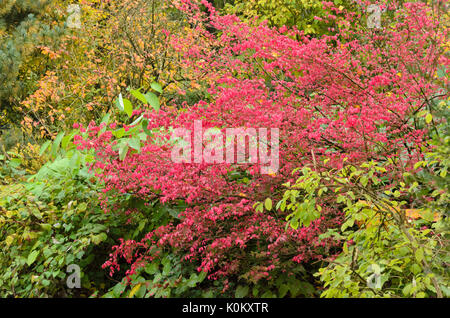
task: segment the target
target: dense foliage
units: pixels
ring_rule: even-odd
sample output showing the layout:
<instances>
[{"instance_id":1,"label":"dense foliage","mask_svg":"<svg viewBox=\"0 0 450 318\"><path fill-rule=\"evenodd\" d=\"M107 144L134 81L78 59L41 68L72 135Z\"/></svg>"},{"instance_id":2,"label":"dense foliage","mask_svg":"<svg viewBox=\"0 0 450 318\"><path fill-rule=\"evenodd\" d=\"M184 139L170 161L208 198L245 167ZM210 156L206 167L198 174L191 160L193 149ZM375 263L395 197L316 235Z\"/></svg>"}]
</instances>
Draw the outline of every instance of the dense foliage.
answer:
<instances>
[{"instance_id":1,"label":"dense foliage","mask_svg":"<svg viewBox=\"0 0 450 318\"><path fill-rule=\"evenodd\" d=\"M35 56L23 50L15 68L35 73L26 80L17 73L8 73L7 85L27 85L27 90L4 89L16 102L15 108L5 108L8 123L20 125L23 137L0 139L3 153L0 157L0 296L21 297L449 297L448 196L449 137L448 124L448 18L440 2L380 3L384 10L382 28L367 28L367 3L311 1L217 1L178 0L106 1L82 0L81 28L70 28L64 20L64 1L49 1L55 10L53 31L58 40L34 38ZM257 153L234 146L235 136L228 138L229 128L241 128L242 141L260 138ZM4 10L5 42L22 43L8 19L20 6L20 1ZM81 288L68 288L69 267L75 264L80 268ZM43 56L47 57L45 72L31 68ZM183 150L183 160L173 160L176 150ZM23 138L33 135L34 144ZM28 6L26 10L45 10Z\"/></svg>"}]
</instances>

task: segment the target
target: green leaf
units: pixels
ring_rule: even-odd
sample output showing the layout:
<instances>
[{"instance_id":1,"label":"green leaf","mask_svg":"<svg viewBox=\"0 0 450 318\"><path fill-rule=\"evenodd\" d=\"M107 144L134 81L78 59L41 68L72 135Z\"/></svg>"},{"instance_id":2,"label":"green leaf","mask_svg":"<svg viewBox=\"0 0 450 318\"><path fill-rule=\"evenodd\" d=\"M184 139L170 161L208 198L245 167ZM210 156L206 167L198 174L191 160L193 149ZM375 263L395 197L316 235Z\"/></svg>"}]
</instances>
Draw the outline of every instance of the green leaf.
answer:
<instances>
[{"instance_id":1,"label":"green leaf","mask_svg":"<svg viewBox=\"0 0 450 318\"><path fill-rule=\"evenodd\" d=\"M60 147L61 141L64 136L64 132L60 132L55 139L52 146L52 156L55 157L56 157L58 151Z\"/></svg>"},{"instance_id":2,"label":"green leaf","mask_svg":"<svg viewBox=\"0 0 450 318\"><path fill-rule=\"evenodd\" d=\"M123 99L123 104L125 113L131 118L132 116L133 111L133 107L131 103L128 99Z\"/></svg>"},{"instance_id":3,"label":"green leaf","mask_svg":"<svg viewBox=\"0 0 450 318\"><path fill-rule=\"evenodd\" d=\"M149 136L153 135L152 134L152 132L147 128L149 123L147 119L144 119L142 122L142 127L146 135L147 134Z\"/></svg>"},{"instance_id":4,"label":"green leaf","mask_svg":"<svg viewBox=\"0 0 450 318\"><path fill-rule=\"evenodd\" d=\"M410 269L411 272L415 275L419 274L422 270L422 268L417 264L413 264Z\"/></svg>"},{"instance_id":5,"label":"green leaf","mask_svg":"<svg viewBox=\"0 0 450 318\"><path fill-rule=\"evenodd\" d=\"M207 277L207 273L203 271L198 275L198 282L200 282L205 281L203 280Z\"/></svg>"},{"instance_id":6,"label":"green leaf","mask_svg":"<svg viewBox=\"0 0 450 318\"><path fill-rule=\"evenodd\" d=\"M123 137L125 135L125 131L124 128L119 128L121 129L118 129L114 131L112 131L112 133L115 137L119 139Z\"/></svg>"},{"instance_id":7,"label":"green leaf","mask_svg":"<svg viewBox=\"0 0 450 318\"><path fill-rule=\"evenodd\" d=\"M404 296L409 296L411 292L412 286L412 284L407 284L403 289L402 291Z\"/></svg>"},{"instance_id":8,"label":"green leaf","mask_svg":"<svg viewBox=\"0 0 450 318\"><path fill-rule=\"evenodd\" d=\"M420 248L416 250L415 255L416 260L420 263L423 259L423 250Z\"/></svg>"},{"instance_id":9,"label":"green leaf","mask_svg":"<svg viewBox=\"0 0 450 318\"><path fill-rule=\"evenodd\" d=\"M44 224L40 224L41 228L45 231L50 231L51 229L51 224L43 223Z\"/></svg>"},{"instance_id":10,"label":"green leaf","mask_svg":"<svg viewBox=\"0 0 450 318\"><path fill-rule=\"evenodd\" d=\"M108 124L111 116L111 113L106 114L102 119L101 122L102 123Z\"/></svg>"},{"instance_id":11,"label":"green leaf","mask_svg":"<svg viewBox=\"0 0 450 318\"><path fill-rule=\"evenodd\" d=\"M367 186L368 182L368 178L364 176L360 178L362 179L360 180L362 185L365 187Z\"/></svg>"},{"instance_id":12,"label":"green leaf","mask_svg":"<svg viewBox=\"0 0 450 318\"><path fill-rule=\"evenodd\" d=\"M265 293L261 295L261 298L274 298L274 296L272 292L270 291L266 291Z\"/></svg>"},{"instance_id":13,"label":"green leaf","mask_svg":"<svg viewBox=\"0 0 450 318\"><path fill-rule=\"evenodd\" d=\"M31 252L28 256L27 260L27 264L29 267L32 263L33 264L40 252L37 250L35 250Z\"/></svg>"},{"instance_id":14,"label":"green leaf","mask_svg":"<svg viewBox=\"0 0 450 318\"><path fill-rule=\"evenodd\" d=\"M128 145L132 148L138 151L138 153L141 149L140 139L138 138L130 138L128 141Z\"/></svg>"},{"instance_id":15,"label":"green leaf","mask_svg":"<svg viewBox=\"0 0 450 318\"><path fill-rule=\"evenodd\" d=\"M299 223L298 220L294 220L290 222L290 226L295 230L299 227Z\"/></svg>"},{"instance_id":16,"label":"green leaf","mask_svg":"<svg viewBox=\"0 0 450 318\"><path fill-rule=\"evenodd\" d=\"M116 284L113 289L112 291L115 297L120 297L121 293L125 290L126 284L125 282L121 282L117 284Z\"/></svg>"},{"instance_id":17,"label":"green leaf","mask_svg":"<svg viewBox=\"0 0 450 318\"><path fill-rule=\"evenodd\" d=\"M145 272L151 275L155 274L158 270L159 268L159 264L155 262L149 264L144 268Z\"/></svg>"},{"instance_id":18,"label":"green leaf","mask_svg":"<svg viewBox=\"0 0 450 318\"><path fill-rule=\"evenodd\" d=\"M69 143L76 134L77 132L75 131L73 132L69 135L68 135L63 138L62 139L61 144L61 148L66 149L67 149L67 147Z\"/></svg>"},{"instance_id":19,"label":"green leaf","mask_svg":"<svg viewBox=\"0 0 450 318\"><path fill-rule=\"evenodd\" d=\"M119 96L117 100L116 101L116 106L120 109L118 110L125 112L130 118L131 116L133 111L133 107L131 103L128 99L123 98L122 94L119 94Z\"/></svg>"},{"instance_id":20,"label":"green leaf","mask_svg":"<svg viewBox=\"0 0 450 318\"><path fill-rule=\"evenodd\" d=\"M263 212L263 205L262 203L258 203L254 205L255 211L258 212Z\"/></svg>"},{"instance_id":21,"label":"green leaf","mask_svg":"<svg viewBox=\"0 0 450 318\"><path fill-rule=\"evenodd\" d=\"M159 111L160 107L160 105L159 98L153 93L150 92L144 95L148 103L149 104L157 111Z\"/></svg>"},{"instance_id":22,"label":"green leaf","mask_svg":"<svg viewBox=\"0 0 450 318\"><path fill-rule=\"evenodd\" d=\"M160 93L164 92L163 91L163 90L162 86L158 83L155 82L151 84L151 88L156 91Z\"/></svg>"},{"instance_id":23,"label":"green leaf","mask_svg":"<svg viewBox=\"0 0 450 318\"><path fill-rule=\"evenodd\" d=\"M246 286L239 285L236 289L235 293L235 297L238 298L242 298L248 295L249 288L250 287Z\"/></svg>"},{"instance_id":24,"label":"green leaf","mask_svg":"<svg viewBox=\"0 0 450 318\"><path fill-rule=\"evenodd\" d=\"M49 146L51 143L50 139L49 141L47 141L43 144L42 145L40 149L39 155L42 156L43 154Z\"/></svg>"},{"instance_id":25,"label":"green leaf","mask_svg":"<svg viewBox=\"0 0 450 318\"><path fill-rule=\"evenodd\" d=\"M145 104L147 104L147 101L144 95L138 90L130 90L130 92L134 97L140 101Z\"/></svg>"},{"instance_id":26,"label":"green leaf","mask_svg":"<svg viewBox=\"0 0 450 318\"><path fill-rule=\"evenodd\" d=\"M125 158L129 149L129 148L128 144L124 143L120 146L119 151L119 160L123 161Z\"/></svg>"},{"instance_id":27,"label":"green leaf","mask_svg":"<svg viewBox=\"0 0 450 318\"><path fill-rule=\"evenodd\" d=\"M289 290L289 286L285 284L284 284L280 286L279 291L279 297L282 298L286 295Z\"/></svg>"},{"instance_id":28,"label":"green leaf","mask_svg":"<svg viewBox=\"0 0 450 318\"><path fill-rule=\"evenodd\" d=\"M106 240L107 238L107 237L106 233L101 233L98 235L96 235L92 237L92 242L96 245L97 245Z\"/></svg>"}]
</instances>

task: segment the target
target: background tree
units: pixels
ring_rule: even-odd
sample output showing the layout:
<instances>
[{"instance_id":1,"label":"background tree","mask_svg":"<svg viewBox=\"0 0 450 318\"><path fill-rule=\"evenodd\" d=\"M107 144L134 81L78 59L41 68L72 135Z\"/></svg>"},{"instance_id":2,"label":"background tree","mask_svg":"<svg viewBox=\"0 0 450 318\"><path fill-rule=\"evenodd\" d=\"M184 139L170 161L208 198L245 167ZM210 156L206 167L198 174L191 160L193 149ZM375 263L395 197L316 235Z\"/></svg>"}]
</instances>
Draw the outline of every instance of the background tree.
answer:
<instances>
[{"instance_id":1,"label":"background tree","mask_svg":"<svg viewBox=\"0 0 450 318\"><path fill-rule=\"evenodd\" d=\"M64 28L55 24L57 20L53 6L56 1L44 0L2 0L0 6L0 115L3 121L9 120L16 123L20 118L20 113L17 108L21 100L27 96L35 89L37 80L44 74L49 65L47 57L38 51L37 46L49 43L59 43L58 39L64 32Z\"/></svg>"}]
</instances>

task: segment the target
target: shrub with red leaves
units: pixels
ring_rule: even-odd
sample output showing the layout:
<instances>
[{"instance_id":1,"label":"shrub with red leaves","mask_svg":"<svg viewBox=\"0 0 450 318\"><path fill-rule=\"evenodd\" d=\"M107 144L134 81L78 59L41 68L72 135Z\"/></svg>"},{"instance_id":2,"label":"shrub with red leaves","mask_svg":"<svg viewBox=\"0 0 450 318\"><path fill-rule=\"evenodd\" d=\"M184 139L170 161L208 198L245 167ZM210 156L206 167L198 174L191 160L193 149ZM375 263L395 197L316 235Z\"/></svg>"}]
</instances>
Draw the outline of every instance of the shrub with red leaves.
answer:
<instances>
[{"instance_id":1,"label":"shrub with red leaves","mask_svg":"<svg viewBox=\"0 0 450 318\"><path fill-rule=\"evenodd\" d=\"M286 189L285 183L294 179L293 169L307 165L319 169L341 168L344 159L354 163L400 157L407 171L421 158L424 130L416 129L411 118L432 99L438 87L433 81L437 65L448 65L448 60L442 53L442 44L447 38L426 5L421 3L406 4L396 11L395 23L380 30L367 31L358 27L354 14L348 14L336 35L310 38L300 31L271 28L264 25L247 25L234 16L220 16L210 6L208 15L197 10L190 1L180 1L181 7L198 24L205 43L201 46L190 38L173 38L171 43L178 51L187 70L203 75L208 89L203 100L194 105L183 104L183 111L166 105L158 112L144 112L148 131L152 131L139 150L130 153L121 161L110 131L99 133L100 127L91 124L87 129L92 132L87 139L78 138L79 147L97 150L97 158L93 166L104 183L104 204L108 210L108 199L114 194L129 194L147 201L159 199L161 203L174 205L183 200L188 206L177 220L150 233L140 242L126 241L116 247L104 267L110 267L111 275L118 269L121 257L133 264L128 275L153 258L156 247L168 248L185 262L195 263L199 271L207 271L211 280L239 274L251 281L273 278L276 273L289 272L300 263L306 264L327 257L332 257L340 243L331 239L319 240L319 235L341 224L342 212L338 206L328 205L326 196L317 199L322 208L321 217L304 228L286 229L285 214L269 206L268 211L256 212L253 205L268 198L277 201ZM226 128L279 128L279 169L270 174L261 174L261 154L257 162L243 164L198 162L174 163L171 158L172 144L170 140L172 129L183 128L194 131L195 122L202 120L203 130L215 127L225 134ZM324 7L330 10L330 21L345 12L324 1ZM325 158L331 159L323 164Z\"/></svg>"}]
</instances>

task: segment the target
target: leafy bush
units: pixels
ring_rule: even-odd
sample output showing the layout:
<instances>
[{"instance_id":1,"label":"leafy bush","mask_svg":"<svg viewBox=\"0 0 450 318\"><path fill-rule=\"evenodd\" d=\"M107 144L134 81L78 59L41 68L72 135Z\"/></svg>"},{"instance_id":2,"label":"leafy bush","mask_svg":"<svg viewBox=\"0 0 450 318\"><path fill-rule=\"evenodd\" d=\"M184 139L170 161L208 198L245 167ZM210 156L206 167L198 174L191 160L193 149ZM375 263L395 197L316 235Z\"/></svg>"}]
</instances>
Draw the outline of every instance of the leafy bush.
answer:
<instances>
[{"instance_id":1,"label":"leafy bush","mask_svg":"<svg viewBox=\"0 0 450 318\"><path fill-rule=\"evenodd\" d=\"M293 31L287 36L265 26L249 26L230 16L218 16L211 6L209 15L198 14L195 3L191 8L199 22L206 21L215 28L215 33L207 36L217 42L213 56L205 47L192 43L190 50L179 49L188 65L197 65L192 71L219 79L208 88L209 101L202 101L181 112L168 108L147 112L133 109L129 100L119 101L130 118L141 116L133 123L112 131L105 130L105 126L90 125L85 129L89 137L77 136L76 143L84 149L95 149L97 155L92 167L105 185L105 203L120 194L128 194L145 201L159 200L163 204L176 204L180 202L188 206L179 214L180 219L149 233L140 242L125 241L116 247L112 257L106 264L114 274L120 267L118 263L122 258L132 264L126 275L130 277L154 260L153 249L163 247L178 255L183 262L195 265L199 272L207 272L209 280L219 281L224 295L231 286L230 281L263 286L282 287L284 296L287 287L282 283L277 286L275 277L285 272L293 274L296 279L314 284L314 279L296 272L299 263L305 266L337 252L338 240L323 234L340 224L342 207L337 207L331 197L324 201L306 197L302 193L290 192L291 201L286 210L271 203L282 198L287 181L293 181L292 174L297 166L312 166L327 170L343 166L346 160L358 167L365 162L380 160L399 164L397 157L402 159L401 168L407 171L418 161L420 147L427 149L426 127L419 127L413 119L439 87L433 77L423 76L429 69L436 71L436 61L447 63L440 48L445 38L433 20L424 4L407 4L397 12L398 23L388 26L381 37L373 37L357 27L353 30L350 25L339 34L347 43L340 42L333 36L313 40ZM276 174L263 175L260 162L238 165L227 163L174 163L171 159L171 130L180 127L192 130L195 120L202 120L205 128L218 127L223 133L226 127L280 127L280 168ZM400 175L398 169L384 177L397 181ZM285 217L291 218L292 229L284 231ZM428 47L434 47L422 58L413 52L423 52ZM401 36L410 29L417 31L407 37ZM383 184L382 191L389 189L389 184ZM428 115L424 114L426 124L430 123ZM292 40L296 33L302 40ZM293 215L288 213L290 207L295 209ZM384 54L378 53L381 46Z\"/></svg>"},{"instance_id":2,"label":"leafy bush","mask_svg":"<svg viewBox=\"0 0 450 318\"><path fill-rule=\"evenodd\" d=\"M308 34L316 34L321 35L328 32L328 28L334 26L332 23L327 23L326 18L330 12L324 8L323 2L311 0L310 1L300 0L288 1L290 0L249 0L245 1L241 0L235 0L233 4L227 3L224 11L230 14L235 14L243 18L244 21L258 18L259 22L266 20L270 26L282 27L283 26L294 27L294 26ZM344 4L348 9L353 2L340 0L331 1L338 7Z\"/></svg>"},{"instance_id":3,"label":"leafy bush","mask_svg":"<svg viewBox=\"0 0 450 318\"><path fill-rule=\"evenodd\" d=\"M8 297L94 296L101 297L448 297L448 122L447 31L427 3L407 3L389 12L390 19L383 29L367 31L361 24L361 15L331 2L312 3L313 17L317 9L324 18L316 29L272 28L265 24L241 21L237 16L219 14L209 1L186 0L170 3L151 1L85 1L85 29L72 31L53 47L39 47L51 59L52 70L39 79L37 90L21 103L26 114L22 128L52 137L37 150L36 146L8 148L0 156L2 181L0 188L0 296ZM225 138L228 128L244 127L243 140L255 133L260 139L259 156L251 156ZM82 289L68 289L69 265L80 266ZM185 139L184 160L174 161L173 152L180 149L179 139ZM215 142L202 135L214 128ZM271 16L281 20L282 8ZM237 6L256 4L237 1ZM101 44L90 40L99 36ZM331 24L335 29L321 30ZM302 2L302 10L311 3ZM196 140L194 147L185 146Z\"/></svg>"},{"instance_id":4,"label":"leafy bush","mask_svg":"<svg viewBox=\"0 0 450 318\"><path fill-rule=\"evenodd\" d=\"M56 156L54 160L47 163L35 174L28 177L26 181L1 188L0 244L2 251L0 269L0 295L18 297L86 296L95 291L105 290L114 283L105 278L101 265L107 257L112 245L119 236L129 239L137 238L142 231L150 231L161 218L155 211L154 207L142 207L141 214L137 216L120 213L105 214L101 208L98 198L99 184L86 165L92 158L92 154L80 152L67 139L61 138L59 142L63 141L64 147L56 147L58 140L50 145ZM66 283L68 275L67 269L70 264L80 265L82 290L68 289ZM119 198L116 203L125 207L130 198ZM134 207L140 206L133 202Z\"/></svg>"},{"instance_id":5,"label":"leafy bush","mask_svg":"<svg viewBox=\"0 0 450 318\"><path fill-rule=\"evenodd\" d=\"M291 210L290 225L296 227L317 217L316 200L323 200L323 197L335 198L335 204L341 205L346 214L346 219L339 231L333 229L321 237L334 237L345 240L342 253L336 258L328 258L329 266L320 269L317 274L324 283L323 297L448 297L450 292L448 288L450 276L445 269L449 259L449 201L448 192L449 178L447 174L448 166L449 138L448 129L448 110L449 100L442 100L434 111L438 114L443 111L447 116L443 121L435 118L440 124L430 133L434 136L429 142L434 145L423 161L418 161L413 170L405 171L400 160L390 159L385 162L373 162L364 163L359 166L349 165L339 170L324 171L319 173L306 168L302 169L303 176L291 187L295 189L286 191L278 206ZM295 200L300 191L305 191L307 195L304 203L298 204Z\"/></svg>"}]
</instances>

